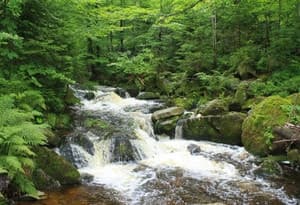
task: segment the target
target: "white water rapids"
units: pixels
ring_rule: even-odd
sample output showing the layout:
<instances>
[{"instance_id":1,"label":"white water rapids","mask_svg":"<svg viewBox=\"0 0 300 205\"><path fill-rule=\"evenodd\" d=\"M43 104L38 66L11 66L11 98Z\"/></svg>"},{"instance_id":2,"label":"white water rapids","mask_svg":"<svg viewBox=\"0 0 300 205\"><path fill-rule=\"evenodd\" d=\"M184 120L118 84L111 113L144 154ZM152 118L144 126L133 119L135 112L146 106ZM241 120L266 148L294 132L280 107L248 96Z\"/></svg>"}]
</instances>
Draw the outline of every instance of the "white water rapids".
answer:
<instances>
[{"instance_id":1,"label":"white water rapids","mask_svg":"<svg viewBox=\"0 0 300 205\"><path fill-rule=\"evenodd\" d=\"M120 195L120 201L125 204L205 204L219 202L223 204L274 204L297 204L296 199L286 194L283 188L254 175L253 170L257 168L254 162L255 158L241 147L214 143L203 141L199 142L180 139L171 140L165 137L158 137L154 135L149 109L159 105L154 101L146 101L133 98L122 98L113 92L113 88L101 87L95 92L95 99L87 100L82 97L87 91L76 91L78 96L82 98L81 105L76 108L78 113L88 113L110 121L121 127L123 122L130 124L129 128L134 136L130 141L140 159L127 162L110 162L112 140L108 138L99 140L98 134L88 131L83 134L93 143L94 153L89 153L80 146L70 142L72 149L77 157L82 158L86 161L79 166L79 171L83 174L88 174L94 177L90 183L116 190ZM192 155L187 147L192 144L200 147L201 152ZM177 127L177 138L182 138L181 127ZM201 199L197 198L197 194L206 196ZM266 203L257 203L258 199Z\"/></svg>"}]
</instances>

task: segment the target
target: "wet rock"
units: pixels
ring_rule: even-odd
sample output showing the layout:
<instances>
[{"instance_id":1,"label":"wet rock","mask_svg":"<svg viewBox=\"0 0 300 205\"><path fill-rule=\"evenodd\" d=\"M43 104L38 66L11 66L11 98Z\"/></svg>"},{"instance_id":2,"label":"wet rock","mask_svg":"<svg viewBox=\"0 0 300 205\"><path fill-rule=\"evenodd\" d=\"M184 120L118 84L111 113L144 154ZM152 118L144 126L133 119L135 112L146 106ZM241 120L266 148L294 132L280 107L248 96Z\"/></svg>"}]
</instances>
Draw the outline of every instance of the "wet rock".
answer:
<instances>
[{"instance_id":1,"label":"wet rock","mask_svg":"<svg viewBox=\"0 0 300 205\"><path fill-rule=\"evenodd\" d=\"M223 115L215 115L203 116L196 118L192 118L188 119L183 122L182 130L183 138L187 139L200 140L206 140L236 145L241 145L242 124L245 118L246 118L246 114L242 113L235 112L231 112Z\"/></svg>"},{"instance_id":2,"label":"wet rock","mask_svg":"<svg viewBox=\"0 0 300 205\"><path fill-rule=\"evenodd\" d=\"M95 94L93 92L89 92L85 94L84 97L84 98L88 100L92 100L95 99Z\"/></svg>"},{"instance_id":3,"label":"wet rock","mask_svg":"<svg viewBox=\"0 0 300 205\"><path fill-rule=\"evenodd\" d=\"M183 114L184 113L184 109L180 107L170 107L172 108L162 109L164 110L159 110L153 113L152 115L152 119L155 123L158 120L165 119L176 116L179 116Z\"/></svg>"},{"instance_id":4,"label":"wet rock","mask_svg":"<svg viewBox=\"0 0 300 205\"><path fill-rule=\"evenodd\" d=\"M127 98L131 96L130 95L125 89L121 88L116 88L114 92L119 95L119 96L123 98Z\"/></svg>"},{"instance_id":5,"label":"wet rock","mask_svg":"<svg viewBox=\"0 0 300 205\"><path fill-rule=\"evenodd\" d=\"M92 155L94 155L95 151L94 144L88 137L88 136L81 134L77 135L79 136L73 137L71 138L71 142L80 146L87 152Z\"/></svg>"},{"instance_id":6,"label":"wet rock","mask_svg":"<svg viewBox=\"0 0 300 205\"><path fill-rule=\"evenodd\" d=\"M80 179L82 183L89 183L93 181L94 180L94 176L90 174L86 173L81 173Z\"/></svg>"},{"instance_id":7,"label":"wet rock","mask_svg":"<svg viewBox=\"0 0 300 205\"><path fill-rule=\"evenodd\" d=\"M60 182L54 179L50 176L46 174L43 170L38 168L39 169L35 169L32 174L32 180L36 188L40 190L48 190L48 191L57 189L61 187Z\"/></svg>"},{"instance_id":8,"label":"wet rock","mask_svg":"<svg viewBox=\"0 0 300 205\"><path fill-rule=\"evenodd\" d=\"M60 182L60 184L64 185L71 184L75 184L79 183L80 174L79 173L75 167L63 158L53 151L45 147L36 147L35 146L34 151L36 154L35 162L36 164L36 168L42 169L44 173L56 180Z\"/></svg>"},{"instance_id":9,"label":"wet rock","mask_svg":"<svg viewBox=\"0 0 300 205\"><path fill-rule=\"evenodd\" d=\"M140 92L136 98L139 99L144 100L148 100L159 99L160 97L159 93L149 92L141 92L141 94Z\"/></svg>"},{"instance_id":10,"label":"wet rock","mask_svg":"<svg viewBox=\"0 0 300 205\"><path fill-rule=\"evenodd\" d=\"M288 160L294 163L296 163L300 164L300 151L297 149L291 149L293 150L289 150L287 154L287 156Z\"/></svg>"},{"instance_id":11,"label":"wet rock","mask_svg":"<svg viewBox=\"0 0 300 205\"><path fill-rule=\"evenodd\" d=\"M218 115L223 114L227 112L228 112L228 105L224 100L218 99L216 99L209 102L205 105L199 108L198 112L203 115L205 116L208 115Z\"/></svg>"},{"instance_id":12,"label":"wet rock","mask_svg":"<svg viewBox=\"0 0 300 205\"><path fill-rule=\"evenodd\" d=\"M261 156L265 156L271 152L269 148L274 138L272 131L273 127L282 126L288 121L289 116L289 112L282 108L285 106L289 106L292 104L289 100L282 98L278 96L272 96L267 98L257 105L252 109L250 114L243 123L242 142L246 149L250 152L257 155Z\"/></svg>"},{"instance_id":13,"label":"wet rock","mask_svg":"<svg viewBox=\"0 0 300 205\"><path fill-rule=\"evenodd\" d=\"M180 117L176 116L175 117L165 120L160 120L156 121L154 128L155 133L160 134L166 134L172 138L174 138L175 134L175 130L177 122L179 118Z\"/></svg>"},{"instance_id":14,"label":"wet rock","mask_svg":"<svg viewBox=\"0 0 300 205\"><path fill-rule=\"evenodd\" d=\"M60 152L63 157L71 163L77 168L79 168L86 167L88 164L88 160L83 152L84 152L83 148L77 145L71 144L65 144L60 148Z\"/></svg>"},{"instance_id":15,"label":"wet rock","mask_svg":"<svg viewBox=\"0 0 300 205\"><path fill-rule=\"evenodd\" d=\"M139 156L137 154L136 148L132 145L129 139L125 137L115 137L117 138L113 138L112 141L110 149L111 154L110 158L110 162L127 162L131 161L140 160Z\"/></svg>"},{"instance_id":16,"label":"wet rock","mask_svg":"<svg viewBox=\"0 0 300 205\"><path fill-rule=\"evenodd\" d=\"M283 173L283 171L281 167L276 160L270 159L272 158L266 158L268 159L264 159L262 163L260 165L255 171L256 174L268 176L277 177L282 175Z\"/></svg>"},{"instance_id":17,"label":"wet rock","mask_svg":"<svg viewBox=\"0 0 300 205\"><path fill-rule=\"evenodd\" d=\"M199 146L195 144L190 144L190 146L189 144L187 148L188 150L192 155L196 155L201 152L201 150L200 146Z\"/></svg>"}]
</instances>

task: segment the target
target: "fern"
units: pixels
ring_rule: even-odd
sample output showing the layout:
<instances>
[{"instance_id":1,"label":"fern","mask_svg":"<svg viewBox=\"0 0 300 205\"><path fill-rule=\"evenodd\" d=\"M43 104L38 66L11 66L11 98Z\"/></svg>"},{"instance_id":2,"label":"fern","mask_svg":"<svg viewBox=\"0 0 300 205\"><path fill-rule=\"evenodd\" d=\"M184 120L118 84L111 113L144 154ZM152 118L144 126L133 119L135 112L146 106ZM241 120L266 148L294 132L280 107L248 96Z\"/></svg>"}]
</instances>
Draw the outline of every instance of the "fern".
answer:
<instances>
[{"instance_id":1,"label":"fern","mask_svg":"<svg viewBox=\"0 0 300 205\"><path fill-rule=\"evenodd\" d=\"M45 144L45 138L44 131L47 125L41 124L42 125L33 124L34 116L37 113L32 109L44 104L41 98L35 102L27 101L31 96L35 96L36 93L31 93L27 99L25 93L22 94L14 95L10 96L6 95L0 98L0 169L8 172L8 175L11 180L20 190L22 192L32 196L37 196L38 193L33 184L28 178L26 173L34 167L32 159L35 155L31 148L34 146ZM13 97L17 98L18 102L23 106L20 107L24 108L23 103L29 106L32 111L28 111L27 109L23 110L15 106L16 101ZM30 105L26 104L30 102Z\"/></svg>"}]
</instances>

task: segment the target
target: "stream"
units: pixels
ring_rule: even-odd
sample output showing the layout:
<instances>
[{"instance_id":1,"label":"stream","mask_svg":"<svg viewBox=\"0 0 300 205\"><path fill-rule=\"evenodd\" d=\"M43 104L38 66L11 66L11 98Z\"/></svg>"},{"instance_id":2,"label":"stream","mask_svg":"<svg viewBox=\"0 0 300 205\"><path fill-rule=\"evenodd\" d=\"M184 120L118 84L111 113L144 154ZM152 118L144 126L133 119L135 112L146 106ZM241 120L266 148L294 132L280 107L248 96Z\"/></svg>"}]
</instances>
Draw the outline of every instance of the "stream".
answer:
<instances>
[{"instance_id":1,"label":"stream","mask_svg":"<svg viewBox=\"0 0 300 205\"><path fill-rule=\"evenodd\" d=\"M117 204L136 205L159 205L226 204L230 205L237 204L270 204L278 205L282 204L295 205L299 203L300 197L300 176L292 173L291 178L267 179L255 174L257 159L246 151L243 147L221 144L204 141L190 141L182 139L182 133L179 124L176 128L176 137L172 140L165 136L158 136L154 134L150 113L162 107L161 102L140 100L133 98L124 93L120 96L115 88L105 87L100 87L94 92L95 98L90 100L83 98L87 93L92 91L76 89L76 94L81 100L81 105L74 107L76 128L65 143L56 151L73 163L81 173L84 182L82 186L68 187L56 192L51 192L46 200L34 202L21 202L22 205L32 204L37 205L103 205Z\"/></svg>"}]
</instances>

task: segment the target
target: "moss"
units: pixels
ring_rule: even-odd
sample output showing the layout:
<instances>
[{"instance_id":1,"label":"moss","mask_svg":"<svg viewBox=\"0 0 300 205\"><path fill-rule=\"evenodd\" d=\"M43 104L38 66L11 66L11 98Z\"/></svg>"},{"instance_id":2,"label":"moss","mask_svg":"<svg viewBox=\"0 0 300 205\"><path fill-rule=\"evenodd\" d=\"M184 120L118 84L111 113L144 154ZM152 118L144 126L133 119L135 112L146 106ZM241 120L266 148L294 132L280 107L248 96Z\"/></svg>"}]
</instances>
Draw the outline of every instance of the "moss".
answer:
<instances>
[{"instance_id":1,"label":"moss","mask_svg":"<svg viewBox=\"0 0 300 205\"><path fill-rule=\"evenodd\" d=\"M270 143L272 143L272 134L265 135L276 126L281 126L285 124L288 120L289 113L288 113L282 109L282 106L291 104L290 100L285 99L278 96L272 96L267 98L260 103L254 107L250 114L246 119L243 124L242 142L246 149L252 153L258 155L262 156L266 156L270 151Z\"/></svg>"},{"instance_id":2,"label":"moss","mask_svg":"<svg viewBox=\"0 0 300 205\"><path fill-rule=\"evenodd\" d=\"M251 109L261 102L265 99L265 97L259 96L258 97L252 98L248 100L242 105L242 109L244 110L248 110Z\"/></svg>"},{"instance_id":3,"label":"moss","mask_svg":"<svg viewBox=\"0 0 300 205\"><path fill-rule=\"evenodd\" d=\"M84 121L84 126L88 128L96 128L105 129L110 127L109 123L107 123L107 122L100 119L93 119L89 118Z\"/></svg>"},{"instance_id":4,"label":"moss","mask_svg":"<svg viewBox=\"0 0 300 205\"><path fill-rule=\"evenodd\" d=\"M160 134L166 134L172 137L174 137L175 133L176 124L180 117L179 116L175 116L175 117L170 118L164 121L160 121L160 120L156 122L154 127L155 133Z\"/></svg>"},{"instance_id":5,"label":"moss","mask_svg":"<svg viewBox=\"0 0 300 205\"><path fill-rule=\"evenodd\" d=\"M300 105L300 93L296 93L287 97L290 101L291 99L292 104L295 105Z\"/></svg>"},{"instance_id":6,"label":"moss","mask_svg":"<svg viewBox=\"0 0 300 205\"><path fill-rule=\"evenodd\" d=\"M74 105L80 102L80 101L76 96L75 98L74 91L72 89L68 88L66 93L65 100L65 101L67 105Z\"/></svg>"},{"instance_id":7,"label":"moss","mask_svg":"<svg viewBox=\"0 0 300 205\"><path fill-rule=\"evenodd\" d=\"M206 118L190 118L192 119L188 119L186 123L183 124L183 131L184 135L183 135L185 139L202 140L208 140L215 139L219 137L219 133L215 129L211 127L211 125Z\"/></svg>"},{"instance_id":8,"label":"moss","mask_svg":"<svg viewBox=\"0 0 300 205\"><path fill-rule=\"evenodd\" d=\"M36 161L36 167L41 169L44 173L63 184L74 184L79 183L80 174L79 173L76 168L67 161L53 151L45 147L36 147L35 146L34 151L36 154L35 163Z\"/></svg>"},{"instance_id":9,"label":"moss","mask_svg":"<svg viewBox=\"0 0 300 205\"><path fill-rule=\"evenodd\" d=\"M72 120L71 119L70 115L65 113L63 114L48 113L46 116L48 124L54 129L67 129L71 127Z\"/></svg>"},{"instance_id":10,"label":"moss","mask_svg":"<svg viewBox=\"0 0 300 205\"><path fill-rule=\"evenodd\" d=\"M216 99L211 101L210 101L205 105L204 106L199 108L199 112L203 115L218 115L222 114L227 113L229 109L228 108L228 102L226 100L222 99Z\"/></svg>"},{"instance_id":11,"label":"moss","mask_svg":"<svg viewBox=\"0 0 300 205\"><path fill-rule=\"evenodd\" d=\"M271 158L267 158L265 159L264 159L260 166L261 167L257 170L256 171L257 174L261 174L270 176L274 177L279 176L283 174L283 171L281 167L276 160L275 160Z\"/></svg>"},{"instance_id":12,"label":"moss","mask_svg":"<svg viewBox=\"0 0 300 205\"><path fill-rule=\"evenodd\" d=\"M247 81L243 81L245 82L240 83L235 94L234 98L234 102L236 102L240 104L241 105L243 105L246 101L248 96L247 95L247 90L249 86L249 83Z\"/></svg>"},{"instance_id":13,"label":"moss","mask_svg":"<svg viewBox=\"0 0 300 205\"><path fill-rule=\"evenodd\" d=\"M160 94L159 93L149 92L144 92L140 93L137 97L139 99L145 100L158 99L160 98Z\"/></svg>"},{"instance_id":14,"label":"moss","mask_svg":"<svg viewBox=\"0 0 300 205\"><path fill-rule=\"evenodd\" d=\"M213 140L214 141L219 142L236 145L240 145L241 144L242 124L247 115L243 113L235 112L231 112L227 114L222 116L216 116L211 118L211 122L218 131L220 135L217 139Z\"/></svg>"},{"instance_id":15,"label":"moss","mask_svg":"<svg viewBox=\"0 0 300 205\"><path fill-rule=\"evenodd\" d=\"M189 110L193 108L195 104L195 99L191 98L187 98L183 97L185 98L177 98L173 99L173 104L176 106L186 108L184 109Z\"/></svg>"},{"instance_id":16,"label":"moss","mask_svg":"<svg viewBox=\"0 0 300 205\"><path fill-rule=\"evenodd\" d=\"M300 151L297 149L293 149L289 151L288 150L287 156L288 160L294 163L299 163L300 165Z\"/></svg>"},{"instance_id":17,"label":"moss","mask_svg":"<svg viewBox=\"0 0 300 205\"><path fill-rule=\"evenodd\" d=\"M32 180L36 188L40 190L52 190L60 187L60 183L56 180L49 176L42 170L38 168L39 169L35 169L32 174Z\"/></svg>"}]
</instances>

